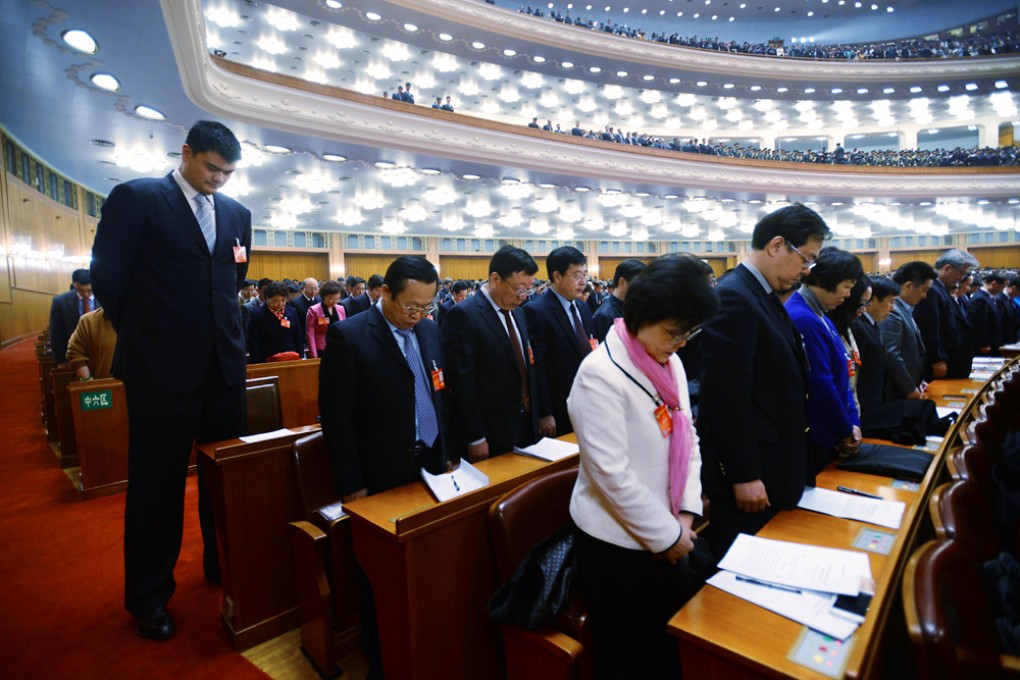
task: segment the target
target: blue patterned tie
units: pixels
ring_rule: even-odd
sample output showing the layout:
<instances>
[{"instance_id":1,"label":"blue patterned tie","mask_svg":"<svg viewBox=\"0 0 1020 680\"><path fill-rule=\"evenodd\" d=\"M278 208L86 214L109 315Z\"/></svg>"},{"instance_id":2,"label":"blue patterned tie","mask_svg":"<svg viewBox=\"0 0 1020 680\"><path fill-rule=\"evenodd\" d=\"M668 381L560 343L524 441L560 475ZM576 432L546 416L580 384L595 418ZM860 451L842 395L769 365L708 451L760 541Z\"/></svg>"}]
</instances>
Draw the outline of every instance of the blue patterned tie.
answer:
<instances>
[{"instance_id":1,"label":"blue patterned tie","mask_svg":"<svg viewBox=\"0 0 1020 680\"><path fill-rule=\"evenodd\" d=\"M197 205L196 216L208 246L210 254L212 253L216 242L216 230L214 213L212 207L209 202L209 198L202 194L197 194L194 199Z\"/></svg>"},{"instance_id":2,"label":"blue patterned tie","mask_svg":"<svg viewBox=\"0 0 1020 680\"><path fill-rule=\"evenodd\" d=\"M428 382L422 362L415 350L412 340L413 331L397 329L397 333L403 338L403 352L414 377L415 409L419 438L427 445L431 447L439 435L437 417Z\"/></svg>"}]
</instances>

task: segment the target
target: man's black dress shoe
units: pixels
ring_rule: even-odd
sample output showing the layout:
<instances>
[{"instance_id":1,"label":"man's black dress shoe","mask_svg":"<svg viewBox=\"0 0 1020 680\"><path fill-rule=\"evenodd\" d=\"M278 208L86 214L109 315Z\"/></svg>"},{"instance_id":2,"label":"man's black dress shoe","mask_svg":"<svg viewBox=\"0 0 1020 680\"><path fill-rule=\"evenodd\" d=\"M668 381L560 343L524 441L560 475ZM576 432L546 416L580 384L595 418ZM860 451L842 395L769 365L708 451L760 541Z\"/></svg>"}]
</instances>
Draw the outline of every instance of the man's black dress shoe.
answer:
<instances>
[{"instance_id":1,"label":"man's black dress shoe","mask_svg":"<svg viewBox=\"0 0 1020 680\"><path fill-rule=\"evenodd\" d=\"M140 636L157 641L165 641L172 637L175 633L175 627L171 617L164 607L158 607L146 616L136 616L137 627L137 631Z\"/></svg>"}]
</instances>

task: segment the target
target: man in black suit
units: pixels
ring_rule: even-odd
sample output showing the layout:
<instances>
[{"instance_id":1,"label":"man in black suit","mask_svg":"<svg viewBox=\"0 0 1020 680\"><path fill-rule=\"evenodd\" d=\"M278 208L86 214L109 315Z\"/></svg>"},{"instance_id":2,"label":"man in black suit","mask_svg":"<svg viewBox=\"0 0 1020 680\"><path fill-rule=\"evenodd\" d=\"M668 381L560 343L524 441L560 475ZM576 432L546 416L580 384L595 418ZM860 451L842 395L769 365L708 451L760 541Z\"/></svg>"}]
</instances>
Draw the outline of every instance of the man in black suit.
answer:
<instances>
[{"instance_id":1,"label":"man in black suit","mask_svg":"<svg viewBox=\"0 0 1020 680\"><path fill-rule=\"evenodd\" d=\"M67 365L66 352L69 339L76 327L79 319L83 314L101 307L93 295L89 269L77 269L72 274L72 289L54 297L51 304L50 317L50 343L56 365L62 367Z\"/></svg>"},{"instance_id":2,"label":"man in black suit","mask_svg":"<svg viewBox=\"0 0 1020 680\"><path fill-rule=\"evenodd\" d=\"M936 260L934 267L938 275L927 296L918 303L912 314L920 331L928 359L924 380L943 378L954 379L969 377L974 352L973 341L970 336L970 324L954 300L950 289L969 273L970 269L978 266L978 261L970 254L960 250L954 249L945 253Z\"/></svg>"},{"instance_id":3,"label":"man in black suit","mask_svg":"<svg viewBox=\"0 0 1020 680\"><path fill-rule=\"evenodd\" d=\"M612 293L608 295L603 303L593 315L593 323L595 330L595 337L599 342L603 342L615 319L623 316L623 306L629 284L634 278L646 265L640 259L628 258L617 265L612 282Z\"/></svg>"},{"instance_id":4,"label":"man in black suit","mask_svg":"<svg viewBox=\"0 0 1020 680\"><path fill-rule=\"evenodd\" d=\"M135 180L114 187L103 207L92 252L91 279L118 336L113 375L124 382L129 420L128 482L125 511L125 606L136 617L138 634L161 641L176 632L166 606L175 589L173 573L182 541L185 483L192 444L228 439L244 434L246 425L245 376L245 338L236 297L247 272L251 241L251 212L231 198L217 193L231 176L241 156L241 147L231 130L216 122L200 121L191 128L182 149L180 166L164 178ZM212 512L200 464L198 484L206 579L218 581L219 569ZM182 285L166 286L168 280Z\"/></svg>"},{"instance_id":5,"label":"man in black suit","mask_svg":"<svg viewBox=\"0 0 1020 680\"><path fill-rule=\"evenodd\" d=\"M882 427L887 423L890 412L896 412L898 407L883 408L896 400L889 382L888 371L888 359L879 324L891 314L897 297L900 293L900 285L888 277L879 276L870 279L872 294L871 300L865 312L852 323L852 332L857 343L860 356L860 368L858 374L856 391L860 407L861 428L866 437L868 432Z\"/></svg>"},{"instance_id":6,"label":"man in black suit","mask_svg":"<svg viewBox=\"0 0 1020 680\"><path fill-rule=\"evenodd\" d=\"M464 301L468 296L470 285L467 281L461 280L452 283L450 295L447 300L438 306L436 319L441 327L447 313L457 304Z\"/></svg>"},{"instance_id":7,"label":"man in black suit","mask_svg":"<svg viewBox=\"0 0 1020 680\"><path fill-rule=\"evenodd\" d=\"M565 404L581 361L596 347L594 327L589 309L581 300L587 277L587 262L583 252L572 246L562 246L549 253L546 262L551 286L547 291L524 307L529 335L536 360L535 373L538 385L538 428L540 436L555 437L574 432Z\"/></svg>"},{"instance_id":8,"label":"man in black suit","mask_svg":"<svg viewBox=\"0 0 1020 680\"><path fill-rule=\"evenodd\" d=\"M287 302L287 305L296 311L299 325L301 332L303 338L305 334L305 319L309 308L321 301L318 295L319 284L315 278L310 277L305 279L302 283L301 293L293 299Z\"/></svg>"},{"instance_id":9,"label":"man in black suit","mask_svg":"<svg viewBox=\"0 0 1020 680\"><path fill-rule=\"evenodd\" d=\"M449 367L446 377L451 389L455 425L460 438L458 451L466 451L469 460L473 462L509 452L516 446L528 446L536 440L538 399L534 367L534 353L531 347L524 312L519 306L530 290L538 267L533 258L524 250L511 246L503 246L490 258L488 282L473 296L453 307L445 317L442 329L444 348Z\"/></svg>"},{"instance_id":10,"label":"man in black suit","mask_svg":"<svg viewBox=\"0 0 1020 680\"><path fill-rule=\"evenodd\" d=\"M1002 323L1003 344L1011 344L1016 342L1020 331L1020 317L1017 313L1017 309L1013 302L1011 292L1015 295L1017 290L1015 286L1010 282L1006 289L995 297L995 301L998 306Z\"/></svg>"},{"instance_id":11,"label":"man in black suit","mask_svg":"<svg viewBox=\"0 0 1020 680\"><path fill-rule=\"evenodd\" d=\"M983 277L982 286L971 298L970 315L970 321L975 334L975 344L979 353L984 356L997 355L1003 343L1003 325L1000 308L995 298L1005 289L1006 278L997 272L993 272Z\"/></svg>"},{"instance_id":12,"label":"man in black suit","mask_svg":"<svg viewBox=\"0 0 1020 680\"><path fill-rule=\"evenodd\" d=\"M814 482L808 466L806 396L807 367L802 340L778 297L791 291L812 266L830 229L816 212L797 203L762 217L753 230L751 255L716 287L722 307L719 315L705 323L700 349L704 368L701 381L698 428L701 439L703 489L711 499L711 525L706 534L718 558L722 556L738 533L756 534L780 509L796 507L805 485Z\"/></svg>"},{"instance_id":13,"label":"man in black suit","mask_svg":"<svg viewBox=\"0 0 1020 680\"><path fill-rule=\"evenodd\" d=\"M347 277L347 284L349 292L348 297L341 299L339 304L344 308L346 314L346 318L350 318L358 313L367 310L371 303L371 301L366 293L366 284L365 280L359 277Z\"/></svg>"},{"instance_id":14,"label":"man in black suit","mask_svg":"<svg viewBox=\"0 0 1020 680\"><path fill-rule=\"evenodd\" d=\"M421 467L435 474L454 469L460 460L451 447L446 424L447 415L444 354L438 326L428 318L438 283L436 268L422 256L404 256L396 259L387 269L379 303L361 315L330 325L320 364L319 399L322 427L331 458L336 489L344 503L420 480ZM381 655L371 587L363 571L360 575L363 646L370 663L369 677L382 677Z\"/></svg>"}]
</instances>

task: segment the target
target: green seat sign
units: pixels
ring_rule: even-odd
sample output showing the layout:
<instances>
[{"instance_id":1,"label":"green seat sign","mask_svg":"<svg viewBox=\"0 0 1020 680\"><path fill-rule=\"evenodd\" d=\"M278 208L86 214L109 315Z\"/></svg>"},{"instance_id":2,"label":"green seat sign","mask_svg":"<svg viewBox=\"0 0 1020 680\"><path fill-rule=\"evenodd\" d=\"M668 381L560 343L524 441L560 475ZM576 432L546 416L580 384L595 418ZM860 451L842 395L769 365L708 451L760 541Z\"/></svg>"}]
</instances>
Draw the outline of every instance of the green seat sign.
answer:
<instances>
[{"instance_id":1,"label":"green seat sign","mask_svg":"<svg viewBox=\"0 0 1020 680\"><path fill-rule=\"evenodd\" d=\"M112 394L111 390L103 390L99 391L83 393L80 395L82 410L87 411L112 408Z\"/></svg>"}]
</instances>

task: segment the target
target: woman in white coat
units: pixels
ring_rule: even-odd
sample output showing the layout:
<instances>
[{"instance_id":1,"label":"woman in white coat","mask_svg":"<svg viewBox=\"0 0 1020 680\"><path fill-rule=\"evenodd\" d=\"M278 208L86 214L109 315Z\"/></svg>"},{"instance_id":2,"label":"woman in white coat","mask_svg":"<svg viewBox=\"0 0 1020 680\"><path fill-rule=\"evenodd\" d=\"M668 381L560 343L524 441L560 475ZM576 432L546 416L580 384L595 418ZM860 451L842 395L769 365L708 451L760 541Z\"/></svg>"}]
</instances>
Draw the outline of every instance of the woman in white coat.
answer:
<instances>
[{"instance_id":1,"label":"woman in white coat","mask_svg":"<svg viewBox=\"0 0 1020 680\"><path fill-rule=\"evenodd\" d=\"M679 677L679 659L676 643L666 630L667 621L690 593L691 572L685 562L697 539L691 523L702 511L699 445L692 422L685 372L675 352L697 333L702 322L717 312L719 304L704 263L692 256L670 255L656 259L631 282L624 306L624 317L615 321L604 342L581 364L568 399L568 409L580 446L580 469L569 508L579 530L577 544L577 585L588 609L599 679Z\"/></svg>"}]
</instances>

